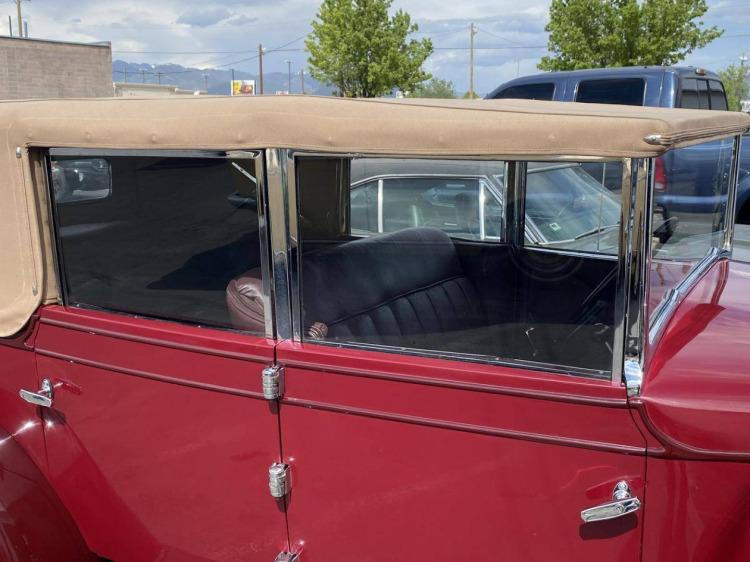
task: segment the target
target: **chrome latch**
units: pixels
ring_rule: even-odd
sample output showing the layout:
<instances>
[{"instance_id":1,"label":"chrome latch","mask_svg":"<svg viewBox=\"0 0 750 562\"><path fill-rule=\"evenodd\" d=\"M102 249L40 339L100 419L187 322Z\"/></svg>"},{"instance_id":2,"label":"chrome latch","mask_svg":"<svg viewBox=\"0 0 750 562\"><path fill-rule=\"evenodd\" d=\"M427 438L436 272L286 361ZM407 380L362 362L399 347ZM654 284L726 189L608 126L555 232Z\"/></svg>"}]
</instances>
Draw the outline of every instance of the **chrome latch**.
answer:
<instances>
[{"instance_id":1,"label":"chrome latch","mask_svg":"<svg viewBox=\"0 0 750 562\"><path fill-rule=\"evenodd\" d=\"M613 501L603 504L581 511L581 518L586 523L590 522L603 521L618 518L634 512L640 508L641 504L640 500L636 497L632 496L630 488L626 481L619 481L614 488L612 496Z\"/></svg>"},{"instance_id":2,"label":"chrome latch","mask_svg":"<svg viewBox=\"0 0 750 562\"><path fill-rule=\"evenodd\" d=\"M54 395L53 386L50 380L46 378L42 380L41 389L36 392L34 392L23 389L19 390L19 396L25 401L31 404L48 408L52 407L54 399Z\"/></svg>"},{"instance_id":3,"label":"chrome latch","mask_svg":"<svg viewBox=\"0 0 750 562\"><path fill-rule=\"evenodd\" d=\"M276 365L264 368L262 372L262 389L264 398L268 400L275 400L281 398L284 392L284 371L283 367Z\"/></svg>"},{"instance_id":4,"label":"chrome latch","mask_svg":"<svg viewBox=\"0 0 750 562\"><path fill-rule=\"evenodd\" d=\"M277 555L274 562L299 562L300 559L298 553L282 552Z\"/></svg>"},{"instance_id":5,"label":"chrome latch","mask_svg":"<svg viewBox=\"0 0 750 562\"><path fill-rule=\"evenodd\" d=\"M269 469L269 487L272 498L282 498L288 494L291 489L290 466L283 463L273 463Z\"/></svg>"}]
</instances>

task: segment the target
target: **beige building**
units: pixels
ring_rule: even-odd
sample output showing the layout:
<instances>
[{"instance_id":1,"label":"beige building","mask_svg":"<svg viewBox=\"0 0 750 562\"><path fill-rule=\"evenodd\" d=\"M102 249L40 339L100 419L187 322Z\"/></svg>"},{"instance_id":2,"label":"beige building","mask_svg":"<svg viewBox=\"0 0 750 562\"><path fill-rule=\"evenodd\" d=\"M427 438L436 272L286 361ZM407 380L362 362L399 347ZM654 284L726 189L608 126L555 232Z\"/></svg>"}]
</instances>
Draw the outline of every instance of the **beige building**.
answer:
<instances>
[{"instance_id":1,"label":"beige building","mask_svg":"<svg viewBox=\"0 0 750 562\"><path fill-rule=\"evenodd\" d=\"M109 97L113 96L111 46L109 42L88 44L2 36L0 40L0 99L58 98L79 97Z\"/></svg>"},{"instance_id":2,"label":"beige building","mask_svg":"<svg viewBox=\"0 0 750 562\"><path fill-rule=\"evenodd\" d=\"M117 97L165 97L179 95L194 95L205 94L205 92L182 89L173 85L127 82L116 82L114 85L114 95Z\"/></svg>"}]
</instances>

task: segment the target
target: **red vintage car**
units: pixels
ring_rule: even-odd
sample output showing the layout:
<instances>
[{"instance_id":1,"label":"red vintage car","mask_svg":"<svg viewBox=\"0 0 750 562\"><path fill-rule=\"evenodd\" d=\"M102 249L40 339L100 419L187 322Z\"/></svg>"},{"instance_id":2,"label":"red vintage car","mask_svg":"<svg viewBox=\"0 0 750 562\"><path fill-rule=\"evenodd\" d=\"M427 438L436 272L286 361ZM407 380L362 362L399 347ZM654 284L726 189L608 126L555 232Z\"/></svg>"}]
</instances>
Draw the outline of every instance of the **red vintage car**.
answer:
<instances>
[{"instance_id":1,"label":"red vintage car","mask_svg":"<svg viewBox=\"0 0 750 562\"><path fill-rule=\"evenodd\" d=\"M728 562L750 560L750 265L732 261L733 222L741 136L750 126L750 117L737 113L515 101L350 100L291 96L245 99L27 101L0 103L0 265L0 559L9 560L356 562L559 561ZM670 215L667 226L652 201L657 157L709 142L716 161L679 176L682 182L701 183L701 212Z\"/></svg>"}]
</instances>

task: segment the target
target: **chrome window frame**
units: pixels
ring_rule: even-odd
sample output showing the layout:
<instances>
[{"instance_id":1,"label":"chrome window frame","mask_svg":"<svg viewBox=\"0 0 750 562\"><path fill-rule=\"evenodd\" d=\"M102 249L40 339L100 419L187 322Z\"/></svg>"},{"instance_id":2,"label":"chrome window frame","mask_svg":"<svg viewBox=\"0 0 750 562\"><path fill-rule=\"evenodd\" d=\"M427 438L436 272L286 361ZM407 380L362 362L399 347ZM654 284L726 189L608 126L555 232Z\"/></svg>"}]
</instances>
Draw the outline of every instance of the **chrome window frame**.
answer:
<instances>
[{"instance_id":1,"label":"chrome window frame","mask_svg":"<svg viewBox=\"0 0 750 562\"><path fill-rule=\"evenodd\" d=\"M274 286L288 292L288 300L275 301L277 314L284 319L291 318L289 329L285 329L282 319L277 322L279 339L291 339L294 343L389 352L396 355L420 356L483 363L612 381L615 386L622 386L625 354L622 347L618 350L618 335L624 347L625 334L642 327L645 308L644 286L642 282L646 264L645 255L631 244L632 228L641 228L638 240L642 240L647 225L646 204L636 205L638 197L646 199L647 175L652 173L645 159L590 158L564 155L556 157L534 155L524 156L466 156L447 157L440 155L407 156L396 154L373 154L309 151L301 149L268 149L266 153L269 179L269 212L273 231L280 225L285 225L284 236L271 232ZM615 317L615 334L611 372L519 360L432 350L408 349L359 343L317 341L304 341L302 335L301 259L298 220L299 211L296 175L296 161L297 157L353 158L357 157L382 158L481 160L496 160L505 162L504 200L505 230L502 243L519 248L524 247L525 225L525 187L528 161L545 161L565 163L591 161L622 161L624 170L636 169L635 175L624 173L622 194L623 208L620 229ZM287 196L275 193L285 181ZM592 256L587 253L559 251L560 254ZM641 344L644 340L643 330L634 337ZM634 269L629 266L634 256L640 264ZM642 358L643 346L637 344L638 358ZM592 254L600 259L602 254Z\"/></svg>"},{"instance_id":2,"label":"chrome window frame","mask_svg":"<svg viewBox=\"0 0 750 562\"><path fill-rule=\"evenodd\" d=\"M264 334L252 334L271 339L275 337L273 293L271 286L272 274L269 255L271 245L269 238L271 231L268 218L267 186L263 151L259 149L224 150L158 149L151 150L146 148L129 149L57 147L42 149L44 155L47 180L46 189L51 220L54 224L51 230L52 241L55 249L54 258L58 275L61 301L65 305L81 308L101 310L130 317L153 318L142 314L112 310L85 304L69 305L61 243L58 234L58 221L50 169L51 161L55 156L88 158L103 157L199 158L232 161L252 160L254 164L257 201L257 206L263 293L264 327ZM158 320L218 330L250 333L229 327L204 324L177 319L153 317ZM249 177L243 168L240 172Z\"/></svg>"}]
</instances>

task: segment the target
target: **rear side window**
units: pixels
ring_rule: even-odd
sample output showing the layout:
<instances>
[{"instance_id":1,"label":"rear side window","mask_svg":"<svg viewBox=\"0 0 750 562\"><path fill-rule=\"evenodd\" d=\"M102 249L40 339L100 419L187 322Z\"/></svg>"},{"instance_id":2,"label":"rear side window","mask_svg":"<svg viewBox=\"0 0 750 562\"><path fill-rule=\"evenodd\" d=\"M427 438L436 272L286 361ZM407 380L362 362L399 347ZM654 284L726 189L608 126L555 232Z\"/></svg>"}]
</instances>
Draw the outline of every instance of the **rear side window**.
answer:
<instances>
[{"instance_id":1,"label":"rear side window","mask_svg":"<svg viewBox=\"0 0 750 562\"><path fill-rule=\"evenodd\" d=\"M242 276L260 278L260 242L254 160L244 159L124 156L89 158L52 156L51 162L57 236L67 305L78 305L215 327L233 327L227 303L227 289L233 279ZM74 168L82 171L78 175L67 172Z\"/></svg>"},{"instance_id":2,"label":"rear side window","mask_svg":"<svg viewBox=\"0 0 750 562\"><path fill-rule=\"evenodd\" d=\"M725 92L722 83L716 80L709 80L710 94L710 101L711 109L714 110L726 111L728 108Z\"/></svg>"},{"instance_id":3,"label":"rear side window","mask_svg":"<svg viewBox=\"0 0 750 562\"><path fill-rule=\"evenodd\" d=\"M728 110L727 105L726 98L722 84L718 81L714 80L709 81L704 79L687 78L682 81L679 107L690 109L699 109Z\"/></svg>"},{"instance_id":4,"label":"rear side window","mask_svg":"<svg viewBox=\"0 0 750 562\"><path fill-rule=\"evenodd\" d=\"M554 83L548 83L528 84L513 86L507 88L499 92L494 99L507 99L511 98L520 99L549 100L553 99L555 88Z\"/></svg>"},{"instance_id":5,"label":"rear side window","mask_svg":"<svg viewBox=\"0 0 750 562\"><path fill-rule=\"evenodd\" d=\"M575 101L589 103L614 104L642 106L644 101L645 85L644 79L639 78L624 78L620 79L587 80L579 82Z\"/></svg>"}]
</instances>

